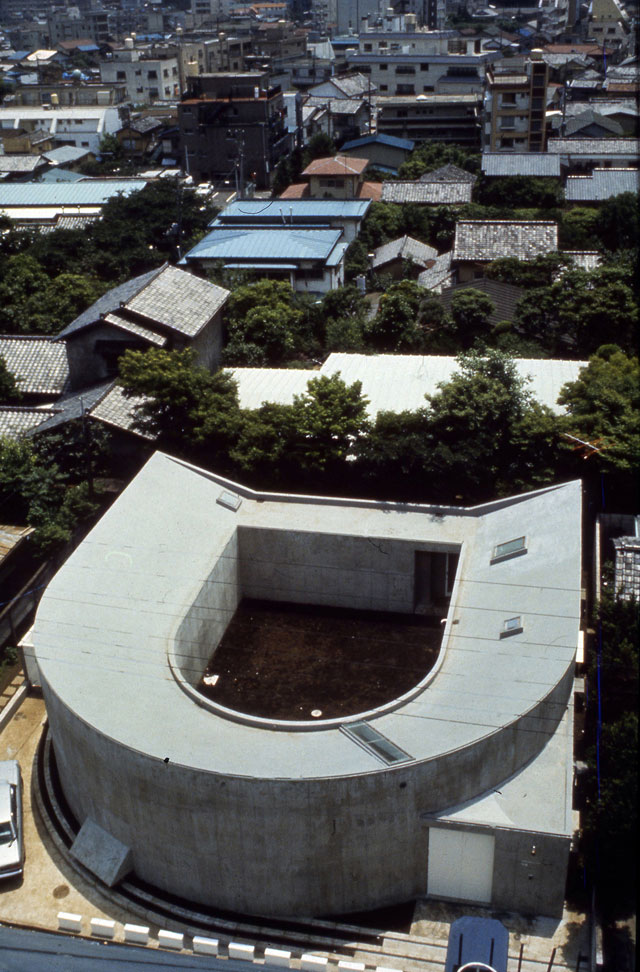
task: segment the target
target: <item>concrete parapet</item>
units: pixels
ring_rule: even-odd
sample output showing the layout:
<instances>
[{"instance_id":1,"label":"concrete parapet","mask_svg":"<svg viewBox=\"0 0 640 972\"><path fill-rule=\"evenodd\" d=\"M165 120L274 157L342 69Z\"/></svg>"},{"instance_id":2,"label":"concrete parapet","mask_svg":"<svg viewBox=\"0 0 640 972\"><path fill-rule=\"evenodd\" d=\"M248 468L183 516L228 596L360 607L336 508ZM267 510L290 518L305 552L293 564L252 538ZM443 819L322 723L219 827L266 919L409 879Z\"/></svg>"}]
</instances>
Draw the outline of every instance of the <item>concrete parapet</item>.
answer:
<instances>
[{"instance_id":1,"label":"concrete parapet","mask_svg":"<svg viewBox=\"0 0 640 972\"><path fill-rule=\"evenodd\" d=\"M111 939L115 938L115 922L111 920L93 917L90 921L91 934L94 936Z\"/></svg>"},{"instance_id":2,"label":"concrete parapet","mask_svg":"<svg viewBox=\"0 0 640 972\"><path fill-rule=\"evenodd\" d=\"M265 964L275 966L289 968L291 965L291 952L289 951L265 947L264 958Z\"/></svg>"},{"instance_id":3,"label":"concrete parapet","mask_svg":"<svg viewBox=\"0 0 640 972\"><path fill-rule=\"evenodd\" d=\"M149 928L146 926L140 926L132 924L124 924L124 940L128 943L147 944L149 939Z\"/></svg>"},{"instance_id":4,"label":"concrete parapet","mask_svg":"<svg viewBox=\"0 0 640 972\"><path fill-rule=\"evenodd\" d=\"M82 931L82 916L73 913L59 912L57 916L59 930L68 931L79 933Z\"/></svg>"},{"instance_id":5,"label":"concrete parapet","mask_svg":"<svg viewBox=\"0 0 640 972\"><path fill-rule=\"evenodd\" d=\"M184 946L184 936L183 934L161 929L158 933L158 945L162 947L177 950L182 950Z\"/></svg>"},{"instance_id":6,"label":"concrete parapet","mask_svg":"<svg viewBox=\"0 0 640 972\"><path fill-rule=\"evenodd\" d=\"M207 938L200 936L195 936L193 939L193 951L196 953L218 956L219 944L218 939Z\"/></svg>"},{"instance_id":7,"label":"concrete parapet","mask_svg":"<svg viewBox=\"0 0 640 972\"><path fill-rule=\"evenodd\" d=\"M305 972L326 972L328 962L328 958L308 953L302 955L300 961L301 969Z\"/></svg>"}]
</instances>

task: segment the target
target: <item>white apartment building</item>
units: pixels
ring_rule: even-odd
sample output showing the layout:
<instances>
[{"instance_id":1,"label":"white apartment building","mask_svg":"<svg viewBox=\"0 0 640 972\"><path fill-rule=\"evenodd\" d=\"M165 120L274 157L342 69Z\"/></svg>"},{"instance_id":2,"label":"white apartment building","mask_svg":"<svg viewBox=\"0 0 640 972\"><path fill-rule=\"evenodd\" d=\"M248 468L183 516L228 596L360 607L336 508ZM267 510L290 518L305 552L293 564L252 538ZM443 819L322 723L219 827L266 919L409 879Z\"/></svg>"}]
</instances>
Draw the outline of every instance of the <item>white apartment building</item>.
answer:
<instances>
[{"instance_id":1,"label":"white apartment building","mask_svg":"<svg viewBox=\"0 0 640 972\"><path fill-rule=\"evenodd\" d=\"M146 104L159 101L174 101L180 98L180 77L178 59L175 55L162 58L148 56L142 51L134 49L132 45L114 52L111 58L100 63L100 74L102 83L117 84L125 84L127 89L127 99L136 104Z\"/></svg>"},{"instance_id":2,"label":"white apartment building","mask_svg":"<svg viewBox=\"0 0 640 972\"><path fill-rule=\"evenodd\" d=\"M117 106L100 106L54 107L49 106L29 107L12 105L0 107L0 132L7 132L20 129L30 132L45 132L61 144L76 145L98 154L100 142L104 135L115 133L121 126L120 115Z\"/></svg>"}]
</instances>

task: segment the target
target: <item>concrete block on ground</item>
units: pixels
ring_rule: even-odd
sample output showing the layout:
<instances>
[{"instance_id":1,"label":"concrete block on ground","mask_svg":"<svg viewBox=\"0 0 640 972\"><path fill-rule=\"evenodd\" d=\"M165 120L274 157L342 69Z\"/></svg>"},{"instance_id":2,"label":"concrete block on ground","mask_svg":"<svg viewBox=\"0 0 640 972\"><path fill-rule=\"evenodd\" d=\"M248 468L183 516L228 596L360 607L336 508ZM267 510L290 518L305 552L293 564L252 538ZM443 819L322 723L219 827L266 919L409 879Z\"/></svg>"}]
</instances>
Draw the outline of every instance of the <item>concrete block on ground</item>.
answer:
<instances>
[{"instance_id":1,"label":"concrete block on ground","mask_svg":"<svg viewBox=\"0 0 640 972\"><path fill-rule=\"evenodd\" d=\"M130 943L147 944L149 939L149 927L136 925L128 923L124 925L124 941Z\"/></svg>"},{"instance_id":2,"label":"concrete block on ground","mask_svg":"<svg viewBox=\"0 0 640 972\"><path fill-rule=\"evenodd\" d=\"M302 955L300 960L301 968L305 972L326 972L328 961L329 960L325 957L324 957L307 953Z\"/></svg>"},{"instance_id":3,"label":"concrete block on ground","mask_svg":"<svg viewBox=\"0 0 640 972\"><path fill-rule=\"evenodd\" d=\"M74 913L59 912L57 916L58 922L58 929L61 930L70 931L78 933L82 931L82 916Z\"/></svg>"},{"instance_id":4,"label":"concrete block on ground","mask_svg":"<svg viewBox=\"0 0 640 972\"><path fill-rule=\"evenodd\" d=\"M70 850L71 855L109 887L114 887L132 868L132 857L130 848L122 843L88 817L84 822L73 843Z\"/></svg>"},{"instance_id":5,"label":"concrete block on ground","mask_svg":"<svg viewBox=\"0 0 640 972\"><path fill-rule=\"evenodd\" d=\"M264 953L264 960L267 965L289 968L291 965L291 952L284 950L267 947Z\"/></svg>"},{"instance_id":6,"label":"concrete block on ground","mask_svg":"<svg viewBox=\"0 0 640 972\"><path fill-rule=\"evenodd\" d=\"M345 960L339 960L338 964L338 968L344 972L364 972L365 968L365 964L360 962L356 962Z\"/></svg>"},{"instance_id":7,"label":"concrete block on ground","mask_svg":"<svg viewBox=\"0 0 640 972\"><path fill-rule=\"evenodd\" d=\"M178 933L166 930L160 930L158 933L158 945L162 947L178 950L184 949L184 936L182 933Z\"/></svg>"},{"instance_id":8,"label":"concrete block on ground","mask_svg":"<svg viewBox=\"0 0 640 972\"><path fill-rule=\"evenodd\" d=\"M212 955L218 955L219 944L218 939L207 938L200 936L195 936L193 939L193 951L196 953Z\"/></svg>"},{"instance_id":9,"label":"concrete block on ground","mask_svg":"<svg viewBox=\"0 0 640 972\"><path fill-rule=\"evenodd\" d=\"M113 939L115 935L115 921L95 917L90 919L91 935L111 939Z\"/></svg>"},{"instance_id":10,"label":"concrete block on ground","mask_svg":"<svg viewBox=\"0 0 640 972\"><path fill-rule=\"evenodd\" d=\"M252 945L230 942L228 946L228 955L230 959L233 959L249 961L254 961L255 957L255 947Z\"/></svg>"}]
</instances>

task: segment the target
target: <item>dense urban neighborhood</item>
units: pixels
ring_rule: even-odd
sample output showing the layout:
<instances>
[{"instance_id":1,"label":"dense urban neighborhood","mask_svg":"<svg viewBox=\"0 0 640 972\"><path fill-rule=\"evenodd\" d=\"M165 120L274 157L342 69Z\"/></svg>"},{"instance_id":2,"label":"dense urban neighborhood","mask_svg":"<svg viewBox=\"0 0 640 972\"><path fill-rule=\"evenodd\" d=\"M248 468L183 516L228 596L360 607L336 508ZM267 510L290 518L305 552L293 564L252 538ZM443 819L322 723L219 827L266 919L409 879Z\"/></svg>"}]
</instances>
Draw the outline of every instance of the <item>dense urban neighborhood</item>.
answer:
<instances>
[{"instance_id":1,"label":"dense urban neighborhood","mask_svg":"<svg viewBox=\"0 0 640 972\"><path fill-rule=\"evenodd\" d=\"M636 0L397 0L287 0L249 4L233 0L0 0L0 925L94 937L126 969L125 943L211 956L209 969L250 962L315 972L425 972L464 969L631 972L635 959L637 815L640 383L638 352L638 195L640 188L640 70ZM16 933L0 949L29 948ZM46 953L49 940L33 938L33 956Z\"/></svg>"}]
</instances>

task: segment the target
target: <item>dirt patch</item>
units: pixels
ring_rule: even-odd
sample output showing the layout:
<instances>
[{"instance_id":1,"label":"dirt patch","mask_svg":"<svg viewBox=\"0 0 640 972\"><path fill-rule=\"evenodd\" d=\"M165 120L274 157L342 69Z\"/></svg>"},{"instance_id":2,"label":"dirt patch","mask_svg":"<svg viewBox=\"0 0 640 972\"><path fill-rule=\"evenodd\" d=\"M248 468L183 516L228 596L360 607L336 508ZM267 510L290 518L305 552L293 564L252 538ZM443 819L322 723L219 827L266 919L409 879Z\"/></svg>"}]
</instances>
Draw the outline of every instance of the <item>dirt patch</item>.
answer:
<instances>
[{"instance_id":1,"label":"dirt patch","mask_svg":"<svg viewBox=\"0 0 640 972\"><path fill-rule=\"evenodd\" d=\"M290 720L326 719L356 714L389 702L419 683L433 666L439 651L442 634L440 620L426 617L245 600L240 604L204 674L205 679L218 676L214 686L201 681L197 689L208 698L231 709L262 717Z\"/></svg>"}]
</instances>

